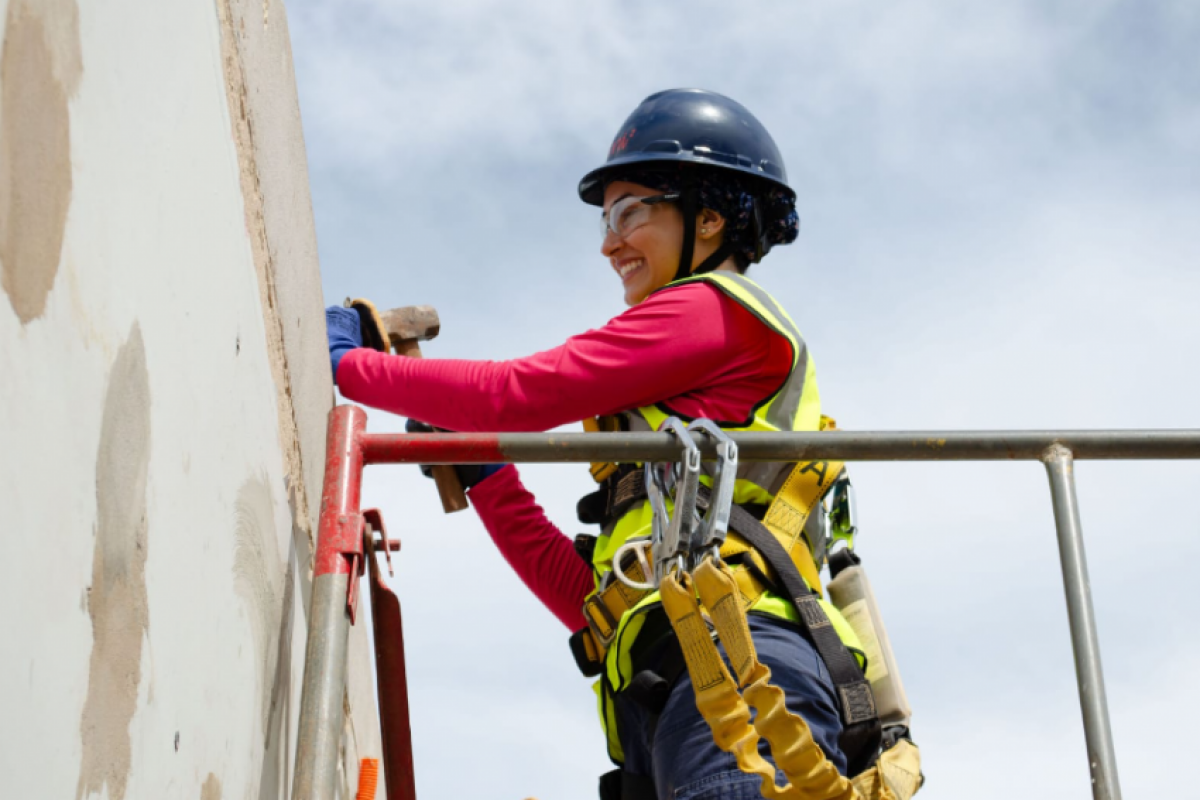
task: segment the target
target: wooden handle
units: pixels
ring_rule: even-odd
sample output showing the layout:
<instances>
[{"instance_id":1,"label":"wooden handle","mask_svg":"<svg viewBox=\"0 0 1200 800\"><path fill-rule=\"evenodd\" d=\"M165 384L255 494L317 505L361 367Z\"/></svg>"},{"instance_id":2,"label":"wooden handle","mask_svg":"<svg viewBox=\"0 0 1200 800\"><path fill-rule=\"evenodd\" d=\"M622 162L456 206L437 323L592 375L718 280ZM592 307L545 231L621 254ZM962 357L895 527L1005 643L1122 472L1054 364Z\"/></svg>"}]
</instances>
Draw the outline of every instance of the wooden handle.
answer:
<instances>
[{"instance_id":1,"label":"wooden handle","mask_svg":"<svg viewBox=\"0 0 1200 800\"><path fill-rule=\"evenodd\" d=\"M457 473L452 465L434 465L432 469L432 473L444 511L447 514L469 509L469 502ZM416 339L393 341L393 346L397 354L413 358L422 358L419 343Z\"/></svg>"},{"instance_id":2,"label":"wooden handle","mask_svg":"<svg viewBox=\"0 0 1200 800\"><path fill-rule=\"evenodd\" d=\"M432 474L436 484L443 508L445 513L452 513L464 510L470 506L457 473L452 465L434 465L432 469Z\"/></svg>"}]
</instances>

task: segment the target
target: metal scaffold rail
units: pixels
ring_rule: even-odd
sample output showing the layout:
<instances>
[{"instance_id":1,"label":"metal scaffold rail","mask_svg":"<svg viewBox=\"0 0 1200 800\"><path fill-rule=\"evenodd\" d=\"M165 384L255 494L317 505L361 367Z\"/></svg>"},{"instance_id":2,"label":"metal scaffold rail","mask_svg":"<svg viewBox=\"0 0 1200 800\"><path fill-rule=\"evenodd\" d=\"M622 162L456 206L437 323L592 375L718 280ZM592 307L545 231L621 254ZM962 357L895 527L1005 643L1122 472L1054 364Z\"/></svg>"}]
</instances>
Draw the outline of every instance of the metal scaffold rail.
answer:
<instances>
[{"instance_id":1,"label":"metal scaffold rail","mask_svg":"<svg viewBox=\"0 0 1200 800\"><path fill-rule=\"evenodd\" d=\"M1059 445L1071 451L1075 459L1120 460L1200 459L1200 430L1060 431L981 431L854 432L841 430L827 433L765 432L729 433L738 446L739 460L783 462L828 459L847 461L961 461L1045 460L1048 449ZM678 460L680 443L669 433L522 433L476 434L447 433L416 436L401 434L370 434L362 438L365 463L552 463L606 461ZM705 458L716 458L713 442L701 437L695 440Z\"/></svg>"},{"instance_id":2,"label":"metal scaffold rail","mask_svg":"<svg viewBox=\"0 0 1200 800\"><path fill-rule=\"evenodd\" d=\"M400 630L398 605L379 579L373 551L393 549L376 512L361 512L359 500L363 467L387 463L439 464L676 461L683 455L679 440L667 433L366 434L366 412L348 404L330 412L325 480L319 524L293 800L326 800L333 797L339 739L341 734L347 638L356 613L358 576L370 565L377 646L383 633L395 640ZM732 433L741 460L784 462L823 460L854 461L1041 461L1048 471L1094 799L1119 800L1120 792L1074 480L1075 459L1128 460L1200 459L1200 430L1129 430L1125 431L1067 431ZM379 656L380 704L403 709L399 720L383 718L384 761L389 800L415 799L401 642L390 642L390 662ZM705 458L716 458L714 444L704 436L694 439Z\"/></svg>"}]
</instances>

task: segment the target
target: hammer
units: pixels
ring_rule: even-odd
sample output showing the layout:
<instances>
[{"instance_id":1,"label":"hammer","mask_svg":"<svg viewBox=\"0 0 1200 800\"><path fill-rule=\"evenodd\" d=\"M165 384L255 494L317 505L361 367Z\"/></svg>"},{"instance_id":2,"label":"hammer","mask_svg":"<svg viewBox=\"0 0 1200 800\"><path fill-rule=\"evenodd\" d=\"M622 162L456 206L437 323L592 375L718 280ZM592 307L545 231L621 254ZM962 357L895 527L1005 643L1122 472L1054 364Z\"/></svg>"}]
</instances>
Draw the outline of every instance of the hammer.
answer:
<instances>
[{"instance_id":1,"label":"hammer","mask_svg":"<svg viewBox=\"0 0 1200 800\"><path fill-rule=\"evenodd\" d=\"M437 311L432 306L424 305L397 308L381 312L380 318L395 353L402 356L421 359L420 342L434 339L441 329ZM469 504L456 471L452 465L433 465L432 472L445 513L450 513L467 509Z\"/></svg>"}]
</instances>

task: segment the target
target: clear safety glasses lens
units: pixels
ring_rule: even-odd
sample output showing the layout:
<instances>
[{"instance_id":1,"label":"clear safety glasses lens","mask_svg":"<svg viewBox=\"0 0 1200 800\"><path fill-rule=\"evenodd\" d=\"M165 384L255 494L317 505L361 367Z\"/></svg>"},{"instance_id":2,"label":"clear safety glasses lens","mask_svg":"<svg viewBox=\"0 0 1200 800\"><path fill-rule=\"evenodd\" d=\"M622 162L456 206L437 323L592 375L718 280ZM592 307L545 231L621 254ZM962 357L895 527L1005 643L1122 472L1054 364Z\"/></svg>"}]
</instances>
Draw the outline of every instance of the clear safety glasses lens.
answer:
<instances>
[{"instance_id":1,"label":"clear safety glasses lens","mask_svg":"<svg viewBox=\"0 0 1200 800\"><path fill-rule=\"evenodd\" d=\"M659 203L673 201L679 198L678 192L644 197L626 197L614 203L606 213L602 214L600 222L601 235L606 238L610 231L622 239L649 221L653 206Z\"/></svg>"}]
</instances>

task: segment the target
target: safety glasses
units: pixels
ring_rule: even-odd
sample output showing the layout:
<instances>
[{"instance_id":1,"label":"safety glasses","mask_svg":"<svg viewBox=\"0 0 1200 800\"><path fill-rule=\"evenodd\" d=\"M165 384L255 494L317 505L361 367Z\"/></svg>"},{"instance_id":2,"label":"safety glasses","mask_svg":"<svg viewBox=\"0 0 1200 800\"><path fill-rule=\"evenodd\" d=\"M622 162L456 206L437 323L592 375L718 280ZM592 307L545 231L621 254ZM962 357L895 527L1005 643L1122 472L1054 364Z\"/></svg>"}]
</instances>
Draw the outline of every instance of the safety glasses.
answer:
<instances>
[{"instance_id":1,"label":"safety glasses","mask_svg":"<svg viewBox=\"0 0 1200 800\"><path fill-rule=\"evenodd\" d=\"M624 240L629 234L649 221L653 206L659 203L677 201L681 193L675 192L643 197L626 197L614 203L607 212L602 214L600 230L602 236L607 237L609 230Z\"/></svg>"}]
</instances>

